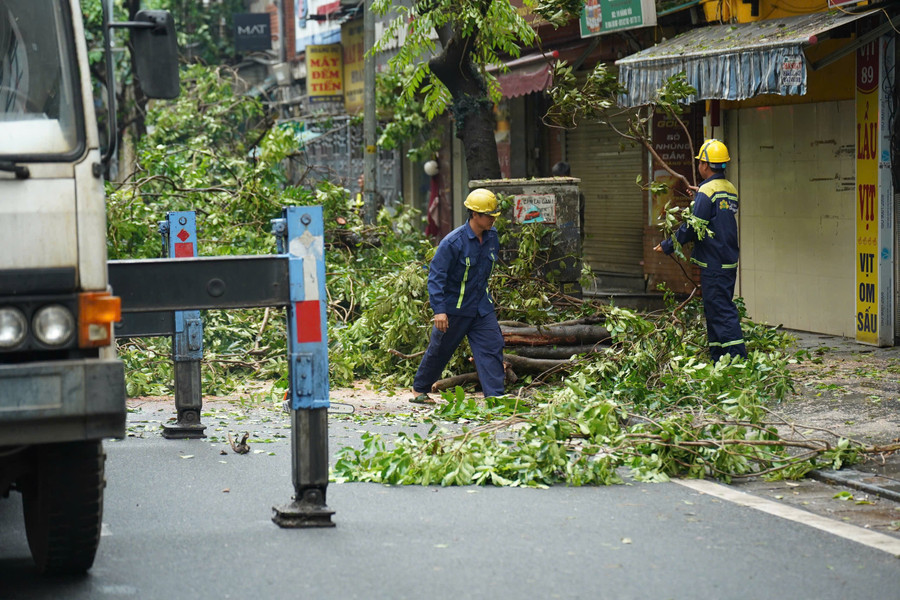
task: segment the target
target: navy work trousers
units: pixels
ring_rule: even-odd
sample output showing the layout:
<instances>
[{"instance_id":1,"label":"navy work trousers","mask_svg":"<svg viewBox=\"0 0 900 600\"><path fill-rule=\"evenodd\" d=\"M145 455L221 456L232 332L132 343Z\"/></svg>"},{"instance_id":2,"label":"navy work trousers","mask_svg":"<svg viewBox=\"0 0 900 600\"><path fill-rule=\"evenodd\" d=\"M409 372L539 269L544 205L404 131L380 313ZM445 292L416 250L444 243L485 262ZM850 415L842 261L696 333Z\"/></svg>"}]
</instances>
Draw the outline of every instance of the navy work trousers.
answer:
<instances>
[{"instance_id":1,"label":"navy work trousers","mask_svg":"<svg viewBox=\"0 0 900 600\"><path fill-rule=\"evenodd\" d=\"M702 295L711 357L714 362L726 354L743 357L748 356L743 338L739 313L733 299L737 269L725 269L703 268L701 272Z\"/></svg>"},{"instance_id":2,"label":"navy work trousers","mask_svg":"<svg viewBox=\"0 0 900 600\"><path fill-rule=\"evenodd\" d=\"M483 317L475 316L448 315L449 326L446 332L441 332L434 326L432 330L429 345L415 376L413 388L417 393L429 393L434 382L440 379L444 368L447 364L464 337L468 337L482 389L485 397L504 395L504 371L502 357L504 342L495 313L492 311Z\"/></svg>"}]
</instances>

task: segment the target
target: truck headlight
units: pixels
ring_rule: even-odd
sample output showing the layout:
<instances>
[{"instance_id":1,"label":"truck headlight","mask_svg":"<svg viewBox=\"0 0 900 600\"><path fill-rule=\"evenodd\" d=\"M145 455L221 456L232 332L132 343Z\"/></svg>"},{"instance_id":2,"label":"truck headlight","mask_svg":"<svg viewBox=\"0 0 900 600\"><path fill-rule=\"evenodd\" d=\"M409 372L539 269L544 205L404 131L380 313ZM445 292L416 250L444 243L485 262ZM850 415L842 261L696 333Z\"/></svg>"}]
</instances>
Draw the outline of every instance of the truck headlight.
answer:
<instances>
[{"instance_id":1,"label":"truck headlight","mask_svg":"<svg viewBox=\"0 0 900 600\"><path fill-rule=\"evenodd\" d=\"M27 333L27 320L23 313L19 310L11 307L2 307L0 310L0 348L12 348L22 343Z\"/></svg>"},{"instance_id":2,"label":"truck headlight","mask_svg":"<svg viewBox=\"0 0 900 600\"><path fill-rule=\"evenodd\" d=\"M70 340L75 331L75 320L71 312L62 305L54 304L42 307L35 312L32 325L34 334L40 342L49 346L60 346Z\"/></svg>"}]
</instances>

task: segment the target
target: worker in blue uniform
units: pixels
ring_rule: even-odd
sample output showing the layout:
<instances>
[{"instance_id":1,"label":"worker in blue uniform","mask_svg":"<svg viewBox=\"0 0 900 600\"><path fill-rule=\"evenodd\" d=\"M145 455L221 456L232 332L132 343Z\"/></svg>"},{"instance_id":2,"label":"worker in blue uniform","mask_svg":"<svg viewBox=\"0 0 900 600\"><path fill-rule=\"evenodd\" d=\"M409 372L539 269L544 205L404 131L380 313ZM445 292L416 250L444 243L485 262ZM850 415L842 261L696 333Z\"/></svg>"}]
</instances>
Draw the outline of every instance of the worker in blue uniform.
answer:
<instances>
[{"instance_id":1,"label":"worker in blue uniform","mask_svg":"<svg viewBox=\"0 0 900 600\"><path fill-rule=\"evenodd\" d=\"M468 209L468 221L454 230L440 242L430 266L428 281L429 300L434 317L429 345L414 378L413 389L416 395L411 401L418 403L434 403L428 394L464 337L468 338L484 397L501 396L504 392L503 339L488 286L488 281L499 254L499 236L493 225L500 212L495 194L485 188L474 189L467 197L463 205Z\"/></svg>"},{"instance_id":2,"label":"worker in blue uniform","mask_svg":"<svg viewBox=\"0 0 900 600\"><path fill-rule=\"evenodd\" d=\"M681 224L673 237L682 245L693 242L691 261L700 267L702 296L711 357L714 362L724 355L743 357L747 355L741 327L739 313L733 299L739 255L738 231L736 218L739 206L738 195L734 185L725 178L725 168L730 159L727 147L720 140L710 139L704 142L695 158L699 160L698 171L703 179L694 196L692 214L706 224L707 232L702 237L686 222ZM665 239L653 249L668 255L674 251L673 239Z\"/></svg>"}]
</instances>

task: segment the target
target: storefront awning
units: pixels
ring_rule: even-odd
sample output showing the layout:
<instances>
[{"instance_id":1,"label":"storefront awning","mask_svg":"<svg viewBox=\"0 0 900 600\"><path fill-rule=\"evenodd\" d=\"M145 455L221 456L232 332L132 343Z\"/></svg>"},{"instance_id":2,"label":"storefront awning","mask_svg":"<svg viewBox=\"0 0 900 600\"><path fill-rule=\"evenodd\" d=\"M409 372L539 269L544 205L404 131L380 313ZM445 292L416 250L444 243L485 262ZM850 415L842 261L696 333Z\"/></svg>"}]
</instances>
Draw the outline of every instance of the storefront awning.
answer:
<instances>
[{"instance_id":1,"label":"storefront awning","mask_svg":"<svg viewBox=\"0 0 900 600\"><path fill-rule=\"evenodd\" d=\"M619 82L630 92L618 98L622 106L634 106L650 103L665 80L673 75L684 72L690 85L697 89L697 93L690 101L709 99L741 100L763 94L802 95L806 93L807 79L807 65L803 49L824 39L828 32L873 13L851 13L832 11L787 18L774 19L742 24L728 24L694 29L616 62L619 69Z\"/></svg>"},{"instance_id":2,"label":"storefront awning","mask_svg":"<svg viewBox=\"0 0 900 600\"><path fill-rule=\"evenodd\" d=\"M559 51L554 51L544 54L534 54L507 62L505 66L508 70L504 73L498 73L498 68L494 66L488 67L488 71L495 74L504 98L512 98L542 91L550 87L552 80L552 64L559 55Z\"/></svg>"},{"instance_id":3,"label":"storefront awning","mask_svg":"<svg viewBox=\"0 0 900 600\"><path fill-rule=\"evenodd\" d=\"M334 1L319 5L316 11L316 14L322 16L327 16L333 14L341 9L341 4L340 0L334 0Z\"/></svg>"},{"instance_id":4,"label":"storefront awning","mask_svg":"<svg viewBox=\"0 0 900 600\"><path fill-rule=\"evenodd\" d=\"M536 65L514 69L497 77L503 97L512 98L546 90L552 82L552 74L550 65L546 63L542 65Z\"/></svg>"}]
</instances>

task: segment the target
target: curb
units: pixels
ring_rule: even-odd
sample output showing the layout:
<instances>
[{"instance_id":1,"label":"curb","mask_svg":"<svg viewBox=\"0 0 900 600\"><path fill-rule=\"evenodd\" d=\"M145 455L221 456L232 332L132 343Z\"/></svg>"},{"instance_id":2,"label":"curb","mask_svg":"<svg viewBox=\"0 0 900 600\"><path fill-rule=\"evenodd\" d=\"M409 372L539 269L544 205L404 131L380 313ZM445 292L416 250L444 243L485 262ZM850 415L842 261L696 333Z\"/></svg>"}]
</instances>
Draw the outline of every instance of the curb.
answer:
<instances>
[{"instance_id":1,"label":"curb","mask_svg":"<svg viewBox=\"0 0 900 600\"><path fill-rule=\"evenodd\" d=\"M810 478L826 483L841 485L869 493L900 503L900 482L874 474L848 469L839 471L829 470L814 470L807 473Z\"/></svg>"}]
</instances>

